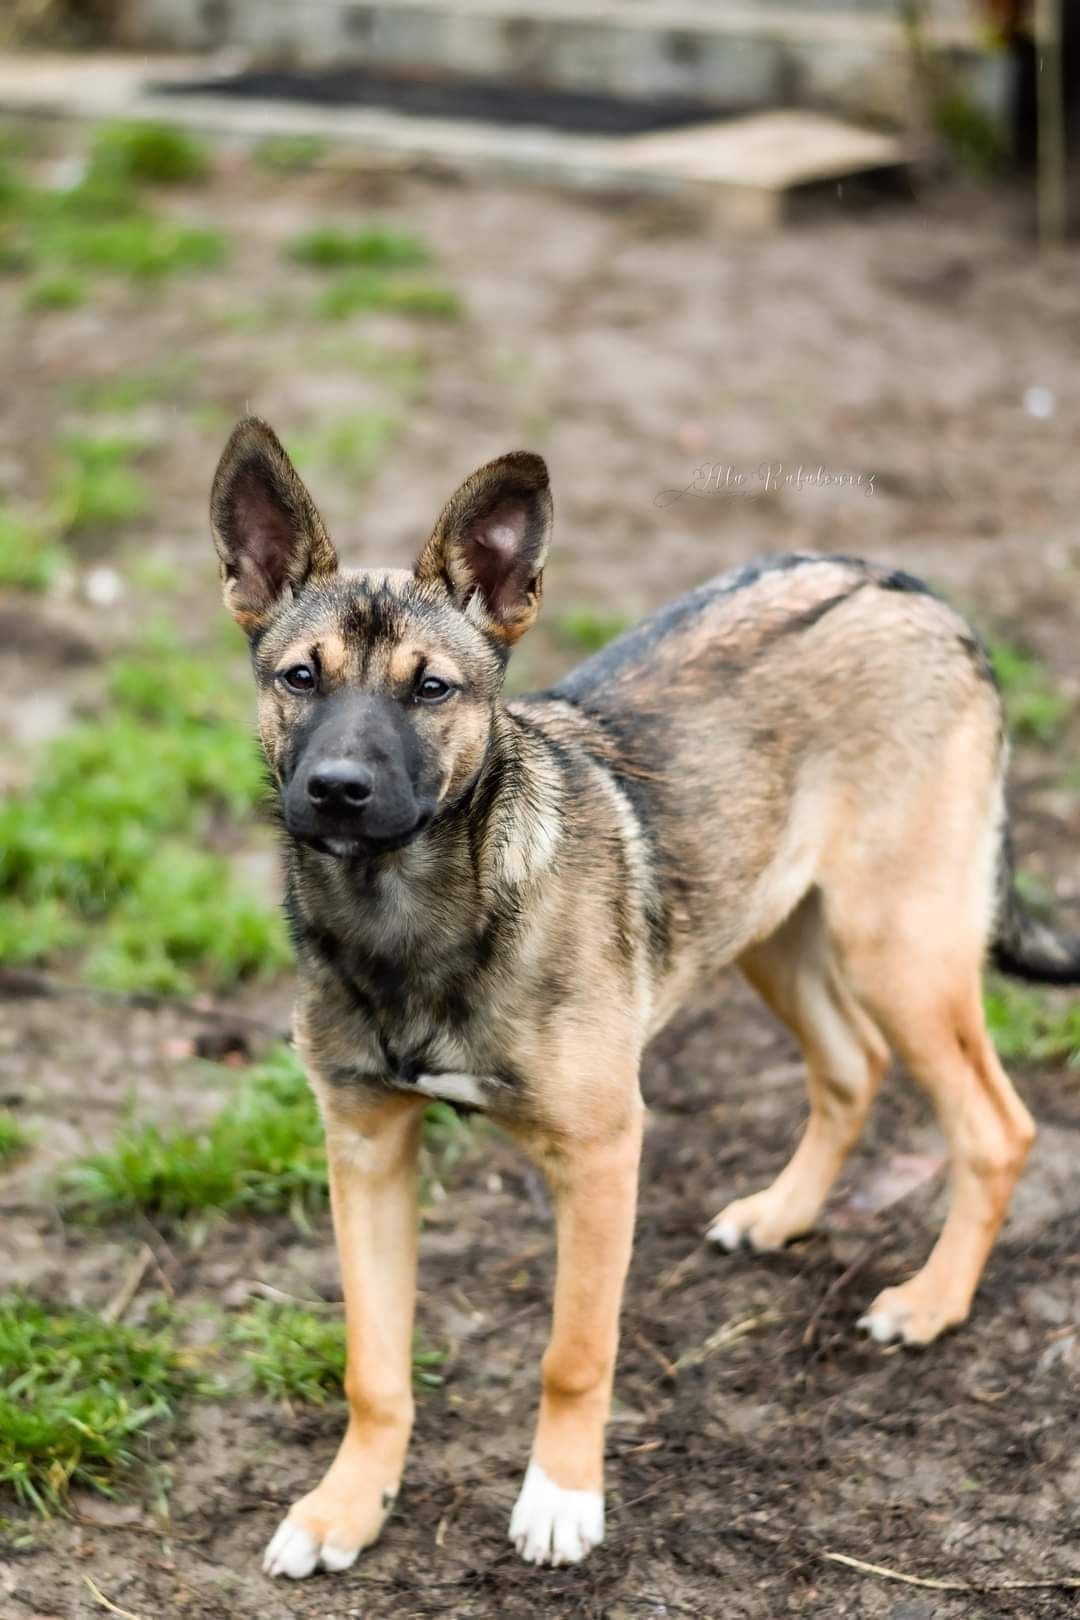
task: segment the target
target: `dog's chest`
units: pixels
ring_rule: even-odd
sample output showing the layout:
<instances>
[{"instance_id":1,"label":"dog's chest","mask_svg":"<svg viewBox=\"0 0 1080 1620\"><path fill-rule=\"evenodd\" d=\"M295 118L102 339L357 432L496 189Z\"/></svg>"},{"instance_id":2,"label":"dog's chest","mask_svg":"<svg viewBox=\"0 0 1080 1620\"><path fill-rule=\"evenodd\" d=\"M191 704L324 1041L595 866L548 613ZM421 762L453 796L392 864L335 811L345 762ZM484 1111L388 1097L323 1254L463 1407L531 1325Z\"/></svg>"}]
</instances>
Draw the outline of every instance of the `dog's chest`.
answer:
<instances>
[{"instance_id":1,"label":"dog's chest","mask_svg":"<svg viewBox=\"0 0 1080 1620\"><path fill-rule=\"evenodd\" d=\"M303 1022L318 1069L338 1086L397 1091L474 1109L486 1109L511 1100L517 1068L506 1060L509 1032L474 933L416 930L413 912L391 905L394 895L379 895L380 905L355 920L355 933L344 933L334 952L334 967L302 987Z\"/></svg>"},{"instance_id":2,"label":"dog's chest","mask_svg":"<svg viewBox=\"0 0 1080 1620\"><path fill-rule=\"evenodd\" d=\"M394 1091L479 1110L488 1109L514 1089L509 1083L510 1068L494 1060L487 1041L475 1041L467 1027L416 1015L416 1009L398 1009L398 1016L380 1017L323 1003L315 1010L308 1002L302 1018L306 1040L320 1072L340 1089Z\"/></svg>"}]
</instances>

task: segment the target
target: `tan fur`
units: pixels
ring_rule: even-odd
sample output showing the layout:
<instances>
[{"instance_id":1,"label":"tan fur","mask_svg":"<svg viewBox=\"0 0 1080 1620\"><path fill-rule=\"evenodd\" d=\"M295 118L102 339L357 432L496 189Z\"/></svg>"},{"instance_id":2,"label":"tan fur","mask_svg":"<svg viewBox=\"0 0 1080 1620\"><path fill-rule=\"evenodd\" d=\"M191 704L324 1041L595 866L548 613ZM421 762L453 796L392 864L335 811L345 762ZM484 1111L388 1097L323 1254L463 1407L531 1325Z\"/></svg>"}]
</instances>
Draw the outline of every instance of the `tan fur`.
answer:
<instances>
[{"instance_id":1,"label":"tan fur","mask_svg":"<svg viewBox=\"0 0 1080 1620\"><path fill-rule=\"evenodd\" d=\"M294 1518L319 1539L342 1547L367 1546L377 1538L398 1493L413 1418L412 1345L416 1255L416 1172L422 1109L415 1099L397 1099L349 1116L337 1106L329 1107L314 1065L308 1070L327 1121L327 1143L332 1205L346 1309L348 1427L336 1457L319 1486L294 1506Z\"/></svg>"},{"instance_id":2,"label":"tan fur","mask_svg":"<svg viewBox=\"0 0 1080 1620\"><path fill-rule=\"evenodd\" d=\"M321 1545L355 1547L373 1540L400 1475L411 1418L409 1358L415 1251L413 1192L421 1085L466 1084L545 1171L556 1199L558 1276L533 1459L554 1489L599 1492L622 1287L630 1254L643 1114L637 1074L644 1045L694 989L725 965L737 965L799 1042L807 1063L810 1116L793 1158L771 1186L727 1206L713 1231L725 1241L775 1247L813 1226L895 1051L929 1094L950 1143L953 1194L942 1235L922 1270L871 1306L871 1330L921 1345L964 1318L1033 1137L1033 1125L991 1049L982 1016L981 968L999 918L1005 756L1000 705L980 647L963 619L910 578L847 559L786 558L710 583L631 632L548 693L504 706L499 697L506 648L536 617L551 514L546 472L538 458L515 453L479 469L448 502L413 573L327 574L327 546L307 494L250 425L224 459L215 484L215 524L229 592L237 579L260 626L254 658L264 750L283 790L292 739L312 700L281 690L288 661L321 660L326 691L393 712L433 817L426 831L393 851L343 864L297 839L288 850L290 911L300 958L297 1033L324 1113L347 1308L350 1428L326 1479L289 1517ZM455 683L450 700L427 708L410 694L423 669ZM271 481L244 527L244 480L262 455ZM296 551L278 559L271 543L294 521ZM1067 964L1068 952L1045 935L1039 959ZM239 457L240 494L233 487L228 456Z\"/></svg>"}]
</instances>

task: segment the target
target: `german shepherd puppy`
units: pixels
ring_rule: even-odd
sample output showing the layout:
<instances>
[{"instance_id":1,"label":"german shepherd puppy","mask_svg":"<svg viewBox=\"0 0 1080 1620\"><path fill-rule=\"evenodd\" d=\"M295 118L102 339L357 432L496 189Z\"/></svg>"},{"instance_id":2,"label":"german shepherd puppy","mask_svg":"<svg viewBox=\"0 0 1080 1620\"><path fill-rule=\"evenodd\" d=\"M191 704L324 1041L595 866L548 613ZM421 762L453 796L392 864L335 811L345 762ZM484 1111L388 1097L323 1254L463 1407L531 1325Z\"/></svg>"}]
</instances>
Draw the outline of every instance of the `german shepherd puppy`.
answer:
<instances>
[{"instance_id":1,"label":"german shepherd puppy","mask_svg":"<svg viewBox=\"0 0 1080 1620\"><path fill-rule=\"evenodd\" d=\"M603 1451L623 1282L630 1255L643 1114L638 1078L642 1049L694 988L734 962L794 1034L807 1059L810 1115L794 1157L772 1185L723 1209L707 1235L724 1249L776 1247L810 1229L859 1131L893 1049L930 1094L951 1146L951 1204L940 1238L920 1272L879 1295L859 1324L876 1339L922 1346L964 1318L1035 1132L986 1035L980 993L984 958L1030 978L1080 983L1080 944L1027 918L1013 890L1003 794L1006 749L998 694L984 653L965 621L912 577L848 558L788 555L751 565L694 590L621 637L547 693L505 704L500 694L510 649L537 618L552 512L545 462L518 451L479 468L448 501L412 571L343 571L316 508L269 426L249 418L230 437L212 487L212 523L228 607L250 637L261 738L284 824L288 911L299 964L295 1035L325 1120L333 1212L347 1312L349 1428L323 1482L293 1507L265 1554L270 1575L344 1570L378 1536L398 1490L412 1421L411 1360L416 1244L415 1173L423 1107L433 1097L485 1112L519 1140L549 1176L557 1212L558 1274L534 1446L509 1529L522 1556L535 1563L577 1562L604 1538Z\"/></svg>"}]
</instances>

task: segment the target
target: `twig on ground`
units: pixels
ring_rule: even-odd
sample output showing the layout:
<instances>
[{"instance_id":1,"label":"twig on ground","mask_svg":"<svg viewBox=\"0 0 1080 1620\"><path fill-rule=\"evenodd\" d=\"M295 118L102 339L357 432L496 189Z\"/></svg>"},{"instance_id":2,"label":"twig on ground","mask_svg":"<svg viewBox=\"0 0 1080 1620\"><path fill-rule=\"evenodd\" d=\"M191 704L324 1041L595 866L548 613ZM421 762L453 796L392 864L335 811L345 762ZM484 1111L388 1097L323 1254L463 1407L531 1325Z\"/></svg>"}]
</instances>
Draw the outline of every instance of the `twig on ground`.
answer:
<instances>
[{"instance_id":1,"label":"twig on ground","mask_svg":"<svg viewBox=\"0 0 1080 1620\"><path fill-rule=\"evenodd\" d=\"M170 1299L175 1303L176 1293L171 1277L179 1271L180 1263L177 1257L163 1236L144 1213L140 1211L137 1217L148 1234L147 1246L151 1249L155 1271L164 1290Z\"/></svg>"},{"instance_id":2,"label":"twig on ground","mask_svg":"<svg viewBox=\"0 0 1080 1620\"><path fill-rule=\"evenodd\" d=\"M821 1298L807 1322L802 1341L805 1348L812 1344L819 1322L836 1296L854 1277L872 1257L878 1246L877 1240L867 1244L864 1248L841 1274L833 1280Z\"/></svg>"},{"instance_id":3,"label":"twig on ground","mask_svg":"<svg viewBox=\"0 0 1080 1620\"><path fill-rule=\"evenodd\" d=\"M1064 1576L1048 1578L980 1581L972 1582L911 1575L888 1567L867 1562L837 1552L823 1551L822 1558L853 1569L862 1574L871 1575L917 1587L942 1591L987 1593L1041 1589L1057 1589L1080 1590L1080 1577Z\"/></svg>"},{"instance_id":4,"label":"twig on ground","mask_svg":"<svg viewBox=\"0 0 1080 1620\"><path fill-rule=\"evenodd\" d=\"M656 1363L667 1378L674 1380L678 1377L678 1366L642 1333L639 1331L634 1334L634 1342Z\"/></svg>"},{"instance_id":5,"label":"twig on ground","mask_svg":"<svg viewBox=\"0 0 1080 1620\"><path fill-rule=\"evenodd\" d=\"M112 1614L123 1617L123 1620L141 1620L141 1618L130 1611L118 1606L106 1597L90 1576L84 1574L84 1581L97 1601Z\"/></svg>"},{"instance_id":6,"label":"twig on ground","mask_svg":"<svg viewBox=\"0 0 1080 1620\"><path fill-rule=\"evenodd\" d=\"M757 1314L734 1319L724 1324L706 1339L700 1347L686 1352L678 1358L675 1364L677 1369L699 1364L710 1356L726 1348L761 1327L775 1325L784 1320L783 1314L775 1310L766 1310Z\"/></svg>"},{"instance_id":7,"label":"twig on ground","mask_svg":"<svg viewBox=\"0 0 1080 1620\"><path fill-rule=\"evenodd\" d=\"M706 1242L702 1241L689 1251L659 1280L657 1292L663 1295L679 1284L697 1261L704 1256L706 1249Z\"/></svg>"},{"instance_id":8,"label":"twig on ground","mask_svg":"<svg viewBox=\"0 0 1080 1620\"><path fill-rule=\"evenodd\" d=\"M299 1306L310 1311L323 1311L339 1314L344 1310L344 1302L310 1299L295 1295L258 1280L239 1279L250 1293L275 1303Z\"/></svg>"},{"instance_id":9,"label":"twig on ground","mask_svg":"<svg viewBox=\"0 0 1080 1620\"><path fill-rule=\"evenodd\" d=\"M534 1301L527 1304L521 1309L507 1316L499 1317L482 1327L465 1335L467 1342L471 1345L483 1342L498 1333L528 1317L538 1314L543 1308L539 1301Z\"/></svg>"},{"instance_id":10,"label":"twig on ground","mask_svg":"<svg viewBox=\"0 0 1080 1620\"><path fill-rule=\"evenodd\" d=\"M157 1264L155 1255L149 1244L144 1242L127 1274L121 1287L114 1299L107 1303L100 1313L104 1321L117 1322L121 1321L133 1302L149 1267Z\"/></svg>"}]
</instances>

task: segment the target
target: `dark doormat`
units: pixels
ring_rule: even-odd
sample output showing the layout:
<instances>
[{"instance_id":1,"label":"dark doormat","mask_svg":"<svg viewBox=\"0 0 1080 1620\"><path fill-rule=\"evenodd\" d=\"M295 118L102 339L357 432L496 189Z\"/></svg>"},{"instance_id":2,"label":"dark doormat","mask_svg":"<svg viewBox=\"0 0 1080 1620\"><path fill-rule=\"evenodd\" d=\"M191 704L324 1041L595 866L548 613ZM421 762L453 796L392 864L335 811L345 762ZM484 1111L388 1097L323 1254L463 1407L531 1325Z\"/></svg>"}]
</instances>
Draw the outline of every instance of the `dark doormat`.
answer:
<instances>
[{"instance_id":1,"label":"dark doormat","mask_svg":"<svg viewBox=\"0 0 1080 1620\"><path fill-rule=\"evenodd\" d=\"M536 126L585 135L632 135L712 121L724 115L725 109L696 100L639 100L592 93L556 90L502 81L453 81L416 78L368 68L350 67L319 70L268 70L150 85L151 90L164 95L209 94L238 98L265 99L354 108L377 107L422 117L471 120L513 126Z\"/></svg>"}]
</instances>

